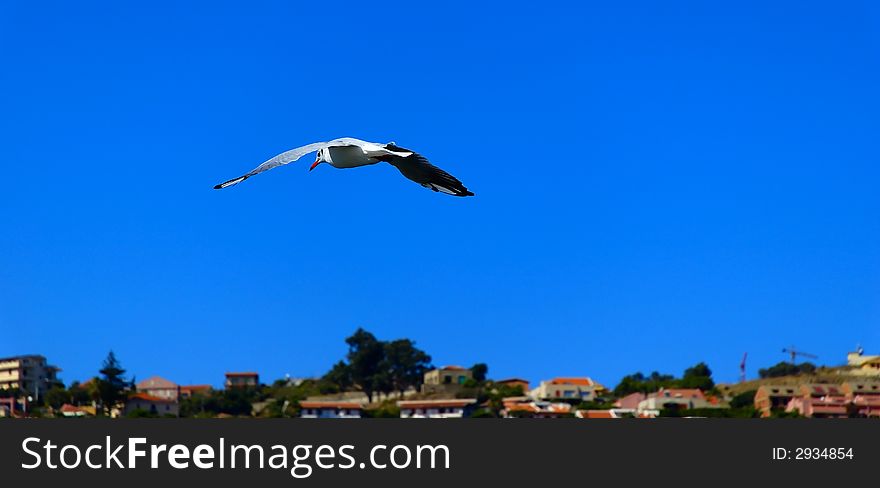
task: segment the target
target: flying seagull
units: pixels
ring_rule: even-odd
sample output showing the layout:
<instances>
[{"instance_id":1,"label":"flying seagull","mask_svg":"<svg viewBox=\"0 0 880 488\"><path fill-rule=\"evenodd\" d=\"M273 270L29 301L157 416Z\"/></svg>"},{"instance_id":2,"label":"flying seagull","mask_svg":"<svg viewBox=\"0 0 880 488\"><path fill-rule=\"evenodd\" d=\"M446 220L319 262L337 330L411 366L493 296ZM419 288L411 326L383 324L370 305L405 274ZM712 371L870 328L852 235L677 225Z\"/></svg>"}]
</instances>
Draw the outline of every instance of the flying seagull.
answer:
<instances>
[{"instance_id":1,"label":"flying seagull","mask_svg":"<svg viewBox=\"0 0 880 488\"><path fill-rule=\"evenodd\" d=\"M385 161L397 168L403 176L431 190L461 197L474 195L458 179L441 169L429 163L425 157L413 151L398 146L393 142L385 144L369 142L352 138L341 138L326 142L317 142L296 148L277 155L245 174L215 186L214 189L221 189L234 185L262 172L296 161L308 153L316 152L316 159L309 169L310 172L321 163L328 163L334 167L342 169L370 165Z\"/></svg>"}]
</instances>

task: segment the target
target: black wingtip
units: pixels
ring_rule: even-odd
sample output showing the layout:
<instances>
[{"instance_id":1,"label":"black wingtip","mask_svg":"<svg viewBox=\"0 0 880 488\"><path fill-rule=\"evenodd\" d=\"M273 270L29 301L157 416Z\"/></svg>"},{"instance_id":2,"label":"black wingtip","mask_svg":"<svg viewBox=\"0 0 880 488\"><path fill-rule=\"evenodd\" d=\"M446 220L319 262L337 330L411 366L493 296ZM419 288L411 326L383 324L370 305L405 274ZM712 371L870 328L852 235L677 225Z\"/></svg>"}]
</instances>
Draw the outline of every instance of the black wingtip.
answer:
<instances>
[{"instance_id":1,"label":"black wingtip","mask_svg":"<svg viewBox=\"0 0 880 488\"><path fill-rule=\"evenodd\" d=\"M217 190L222 189L222 185L220 184L213 186L213 189Z\"/></svg>"}]
</instances>

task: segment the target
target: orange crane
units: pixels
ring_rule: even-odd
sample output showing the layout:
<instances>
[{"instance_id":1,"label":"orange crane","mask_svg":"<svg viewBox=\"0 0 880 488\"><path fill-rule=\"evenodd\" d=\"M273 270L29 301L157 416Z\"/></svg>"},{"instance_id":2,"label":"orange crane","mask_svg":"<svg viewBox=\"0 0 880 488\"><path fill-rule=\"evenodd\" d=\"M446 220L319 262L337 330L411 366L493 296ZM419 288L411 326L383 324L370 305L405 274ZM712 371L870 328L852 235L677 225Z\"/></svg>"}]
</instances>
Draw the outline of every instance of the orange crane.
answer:
<instances>
[{"instance_id":1,"label":"orange crane","mask_svg":"<svg viewBox=\"0 0 880 488\"><path fill-rule=\"evenodd\" d=\"M789 347L791 348L783 348L782 352L789 354L791 358L791 363L792 365L796 364L796 357L800 356L808 358L817 359L819 356L812 354L797 350L796 350L794 346Z\"/></svg>"}]
</instances>

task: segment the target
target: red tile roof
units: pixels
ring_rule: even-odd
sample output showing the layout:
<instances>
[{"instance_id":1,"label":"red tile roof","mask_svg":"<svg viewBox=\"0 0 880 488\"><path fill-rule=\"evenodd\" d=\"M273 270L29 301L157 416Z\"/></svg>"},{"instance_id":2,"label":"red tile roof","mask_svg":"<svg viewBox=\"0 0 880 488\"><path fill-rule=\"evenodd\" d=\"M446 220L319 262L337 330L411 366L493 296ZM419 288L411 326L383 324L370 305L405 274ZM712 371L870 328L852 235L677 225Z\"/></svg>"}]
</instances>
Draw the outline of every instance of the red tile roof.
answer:
<instances>
[{"instance_id":1,"label":"red tile roof","mask_svg":"<svg viewBox=\"0 0 880 488\"><path fill-rule=\"evenodd\" d=\"M146 394L147 393L135 393L129 396L129 400L139 400L152 402L159 403L176 403L172 400L158 397Z\"/></svg>"},{"instance_id":2,"label":"red tile roof","mask_svg":"<svg viewBox=\"0 0 880 488\"><path fill-rule=\"evenodd\" d=\"M61 408L60 409L61 412L66 413L77 413L81 412L86 413L84 412L86 411L79 407L69 404L63 404Z\"/></svg>"},{"instance_id":3,"label":"red tile roof","mask_svg":"<svg viewBox=\"0 0 880 488\"><path fill-rule=\"evenodd\" d=\"M616 418L613 413L609 410L577 410L577 416L581 418L594 419L607 419Z\"/></svg>"},{"instance_id":4,"label":"red tile roof","mask_svg":"<svg viewBox=\"0 0 880 488\"><path fill-rule=\"evenodd\" d=\"M550 380L550 384L568 385L591 386L595 384L591 378L587 377L558 377Z\"/></svg>"}]
</instances>

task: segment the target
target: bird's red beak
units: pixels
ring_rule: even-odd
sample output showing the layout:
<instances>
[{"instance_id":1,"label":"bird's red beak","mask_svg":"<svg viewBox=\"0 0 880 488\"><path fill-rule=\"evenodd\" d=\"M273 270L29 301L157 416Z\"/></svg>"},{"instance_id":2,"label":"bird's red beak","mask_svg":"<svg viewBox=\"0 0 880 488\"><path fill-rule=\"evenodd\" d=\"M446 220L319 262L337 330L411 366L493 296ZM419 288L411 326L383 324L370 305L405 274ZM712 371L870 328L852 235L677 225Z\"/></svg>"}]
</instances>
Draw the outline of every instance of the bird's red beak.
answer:
<instances>
[{"instance_id":1,"label":"bird's red beak","mask_svg":"<svg viewBox=\"0 0 880 488\"><path fill-rule=\"evenodd\" d=\"M316 168L315 167L319 165L321 161L319 160L317 160L310 166L309 171L311 171Z\"/></svg>"}]
</instances>

